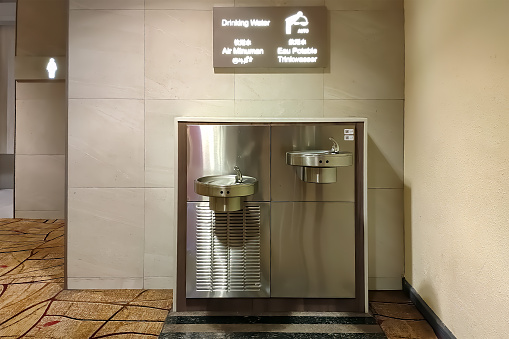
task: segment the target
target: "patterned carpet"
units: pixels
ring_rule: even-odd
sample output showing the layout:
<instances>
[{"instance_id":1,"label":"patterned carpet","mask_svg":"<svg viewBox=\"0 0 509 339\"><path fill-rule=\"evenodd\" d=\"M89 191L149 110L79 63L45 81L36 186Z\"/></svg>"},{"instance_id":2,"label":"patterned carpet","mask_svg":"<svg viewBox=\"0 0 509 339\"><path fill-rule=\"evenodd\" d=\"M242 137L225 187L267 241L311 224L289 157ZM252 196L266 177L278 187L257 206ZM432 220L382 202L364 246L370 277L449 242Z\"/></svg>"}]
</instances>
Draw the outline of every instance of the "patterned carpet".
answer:
<instances>
[{"instance_id":1,"label":"patterned carpet","mask_svg":"<svg viewBox=\"0 0 509 339\"><path fill-rule=\"evenodd\" d=\"M370 291L370 310L386 335L389 339L406 338L438 339L432 328L415 306L407 295L402 291Z\"/></svg>"},{"instance_id":2,"label":"patterned carpet","mask_svg":"<svg viewBox=\"0 0 509 339\"><path fill-rule=\"evenodd\" d=\"M169 313L172 303L172 290L63 290L64 274L64 220L0 219L0 338L157 338L160 333L160 338L225 338L229 339L252 338L279 338L283 339L300 338L386 338L376 323L381 326L388 338L436 338L432 329L408 298L402 291L374 291L370 293L370 306L376 321L367 315L294 313L285 315L267 314L260 316L232 316L191 313Z\"/></svg>"},{"instance_id":3,"label":"patterned carpet","mask_svg":"<svg viewBox=\"0 0 509 339\"><path fill-rule=\"evenodd\" d=\"M64 220L0 219L0 338L158 338L172 304L172 290L63 290L64 270Z\"/></svg>"}]
</instances>

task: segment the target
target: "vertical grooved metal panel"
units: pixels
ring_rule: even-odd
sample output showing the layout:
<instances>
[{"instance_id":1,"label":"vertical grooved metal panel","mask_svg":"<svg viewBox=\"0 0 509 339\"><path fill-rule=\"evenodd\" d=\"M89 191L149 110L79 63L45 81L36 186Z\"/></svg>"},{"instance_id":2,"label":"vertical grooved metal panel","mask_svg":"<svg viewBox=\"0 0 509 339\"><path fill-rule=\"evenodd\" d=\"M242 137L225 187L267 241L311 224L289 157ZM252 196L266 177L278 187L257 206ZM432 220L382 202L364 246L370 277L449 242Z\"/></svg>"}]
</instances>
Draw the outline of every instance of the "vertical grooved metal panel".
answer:
<instances>
[{"instance_id":1,"label":"vertical grooved metal panel","mask_svg":"<svg viewBox=\"0 0 509 339\"><path fill-rule=\"evenodd\" d=\"M262 209L267 215L268 204L262 208L258 203L246 204L243 210L232 212L215 212L210 210L206 204L190 203L191 207L188 211L188 219L193 221L188 226L188 236L187 297L260 297L269 296L268 272L270 268L266 267L270 259L263 257L268 255L269 242L268 233L262 231L263 227L268 229L269 225L264 225L263 221L269 218L262 218Z\"/></svg>"}]
</instances>

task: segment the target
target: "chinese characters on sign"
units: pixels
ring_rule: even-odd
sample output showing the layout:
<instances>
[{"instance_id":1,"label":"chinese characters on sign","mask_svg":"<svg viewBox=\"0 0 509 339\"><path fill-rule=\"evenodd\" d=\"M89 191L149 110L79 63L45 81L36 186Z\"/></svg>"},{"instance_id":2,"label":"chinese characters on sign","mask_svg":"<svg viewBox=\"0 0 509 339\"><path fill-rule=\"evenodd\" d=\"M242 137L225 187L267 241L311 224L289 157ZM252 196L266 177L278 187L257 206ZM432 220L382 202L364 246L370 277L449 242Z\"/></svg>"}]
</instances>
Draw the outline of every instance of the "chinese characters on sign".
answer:
<instances>
[{"instance_id":1,"label":"chinese characters on sign","mask_svg":"<svg viewBox=\"0 0 509 339\"><path fill-rule=\"evenodd\" d=\"M328 46L327 11L325 7L261 7L247 8L226 7L222 8L214 8L213 15L214 40L213 53L213 67L260 67L264 68L285 67L326 67L328 63Z\"/></svg>"}]
</instances>

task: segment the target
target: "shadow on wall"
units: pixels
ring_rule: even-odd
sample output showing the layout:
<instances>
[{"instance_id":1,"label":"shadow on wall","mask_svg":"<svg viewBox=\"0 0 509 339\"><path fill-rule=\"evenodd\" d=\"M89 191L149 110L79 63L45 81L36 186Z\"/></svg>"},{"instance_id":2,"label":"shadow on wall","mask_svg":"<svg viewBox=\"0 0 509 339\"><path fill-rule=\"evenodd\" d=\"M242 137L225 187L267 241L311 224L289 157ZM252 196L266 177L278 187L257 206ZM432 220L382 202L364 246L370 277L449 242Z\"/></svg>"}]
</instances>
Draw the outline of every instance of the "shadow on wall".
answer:
<instances>
[{"instance_id":1,"label":"shadow on wall","mask_svg":"<svg viewBox=\"0 0 509 339\"><path fill-rule=\"evenodd\" d=\"M414 289L419 296L425 302L427 307L431 307L428 302L438 300L438 296L430 282L429 277L419 282L419 286L414 286L413 275L413 269L412 226L412 190L409 185L405 185L403 198L404 203L405 231L405 271L404 275L405 279ZM428 309L435 314L441 314L439 304L435 302L432 308ZM420 310L421 314L424 311ZM427 318L428 322L431 320ZM435 320L435 318L431 319Z\"/></svg>"},{"instance_id":2,"label":"shadow on wall","mask_svg":"<svg viewBox=\"0 0 509 339\"><path fill-rule=\"evenodd\" d=\"M368 188L401 188L403 184L403 179L401 175L397 173L392 164L389 162L384 154L373 139L368 133Z\"/></svg>"},{"instance_id":3,"label":"shadow on wall","mask_svg":"<svg viewBox=\"0 0 509 339\"><path fill-rule=\"evenodd\" d=\"M441 314L440 310L439 303L435 302L433 304L433 308L430 307L429 302L432 301L436 301L438 300L438 296L435 292L431 284L426 280L421 284L419 284L419 289L417 290L414 286L414 288L419 295L434 314Z\"/></svg>"},{"instance_id":4,"label":"shadow on wall","mask_svg":"<svg viewBox=\"0 0 509 339\"><path fill-rule=\"evenodd\" d=\"M412 245L413 241L412 236L412 190L408 185L404 185L404 221L405 243L405 266L404 275L405 279L415 290L427 305L431 301L437 300L438 298L429 280L423 279L418 286L414 286L413 275L413 250ZM435 303L432 310L436 314L440 314L439 304Z\"/></svg>"},{"instance_id":5,"label":"shadow on wall","mask_svg":"<svg viewBox=\"0 0 509 339\"><path fill-rule=\"evenodd\" d=\"M396 164L390 162L391 158L386 156L373 138L368 136L368 188L369 219L368 223L369 269L369 279L370 289L376 290L381 289L401 289L401 278L404 272L404 231L402 187L403 183L401 175L398 171ZM389 145L381 143L387 151ZM396 155L392 159L399 159Z\"/></svg>"},{"instance_id":6,"label":"shadow on wall","mask_svg":"<svg viewBox=\"0 0 509 339\"><path fill-rule=\"evenodd\" d=\"M412 201L411 188L405 184L404 187L404 228L405 250L405 259L404 276L406 281L412 285L413 283L413 264L412 239L412 216L411 212Z\"/></svg>"},{"instance_id":7,"label":"shadow on wall","mask_svg":"<svg viewBox=\"0 0 509 339\"><path fill-rule=\"evenodd\" d=\"M14 154L0 154L0 189L14 189Z\"/></svg>"}]
</instances>

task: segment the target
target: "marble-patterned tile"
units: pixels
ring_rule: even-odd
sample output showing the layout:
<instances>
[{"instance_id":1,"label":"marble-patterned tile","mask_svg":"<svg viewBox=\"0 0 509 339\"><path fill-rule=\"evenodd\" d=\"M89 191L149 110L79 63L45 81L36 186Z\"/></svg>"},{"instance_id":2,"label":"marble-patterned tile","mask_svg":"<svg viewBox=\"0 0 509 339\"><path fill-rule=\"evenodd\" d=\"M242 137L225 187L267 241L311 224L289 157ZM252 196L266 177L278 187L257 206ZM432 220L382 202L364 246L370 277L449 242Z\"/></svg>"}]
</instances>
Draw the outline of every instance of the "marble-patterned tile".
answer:
<instances>
[{"instance_id":1,"label":"marble-patterned tile","mask_svg":"<svg viewBox=\"0 0 509 339\"><path fill-rule=\"evenodd\" d=\"M404 43L403 14L398 11L330 11L330 46L331 54L330 67L324 71L324 99L402 99L404 95Z\"/></svg>"},{"instance_id":2,"label":"marble-patterned tile","mask_svg":"<svg viewBox=\"0 0 509 339\"><path fill-rule=\"evenodd\" d=\"M144 10L71 10L69 14L69 71L68 75L69 85L68 98L122 98L139 99L144 97Z\"/></svg>"},{"instance_id":3,"label":"marble-patterned tile","mask_svg":"<svg viewBox=\"0 0 509 339\"><path fill-rule=\"evenodd\" d=\"M325 4L329 10L399 10L403 11L403 0L325 0Z\"/></svg>"},{"instance_id":4,"label":"marble-patterned tile","mask_svg":"<svg viewBox=\"0 0 509 339\"><path fill-rule=\"evenodd\" d=\"M16 154L65 154L66 146L67 102L65 83L18 83L16 87Z\"/></svg>"},{"instance_id":5,"label":"marble-patterned tile","mask_svg":"<svg viewBox=\"0 0 509 339\"><path fill-rule=\"evenodd\" d=\"M174 123L175 117L191 116L230 117L234 116L234 104L233 100L146 100L145 145L145 187L174 187L174 168L175 146L174 134L175 128Z\"/></svg>"},{"instance_id":6,"label":"marble-patterned tile","mask_svg":"<svg viewBox=\"0 0 509 339\"><path fill-rule=\"evenodd\" d=\"M285 324L290 325L344 325L375 325L376 321L373 317L358 314L354 315L347 315L343 313L339 316L336 314L325 315L326 313L312 312L308 312L305 316L305 312L291 312L290 314L276 313L256 315L238 315L221 313L222 315L211 313L204 315L198 315L197 312L192 315L181 315L181 313L175 313L166 319L166 324L187 324L191 325L208 324L221 324L252 325L256 324L279 325ZM298 313L301 315L296 315Z\"/></svg>"},{"instance_id":7,"label":"marble-patterned tile","mask_svg":"<svg viewBox=\"0 0 509 339\"><path fill-rule=\"evenodd\" d=\"M78 289L139 289L143 288L143 278L81 278L77 278L67 277L67 288L71 290Z\"/></svg>"},{"instance_id":8,"label":"marble-patterned tile","mask_svg":"<svg viewBox=\"0 0 509 339\"><path fill-rule=\"evenodd\" d=\"M328 324L226 324L222 323L216 324L209 323L203 324L166 324L159 338L164 339L181 339L200 338L229 339L262 338L300 339L335 338L362 339L368 338L373 339L385 339L387 338L377 324L368 325ZM410 337L398 336L393 338L429 338L427 337ZM201 334L207 332L206 337Z\"/></svg>"},{"instance_id":9,"label":"marble-patterned tile","mask_svg":"<svg viewBox=\"0 0 509 339\"><path fill-rule=\"evenodd\" d=\"M233 7L236 0L216 0L212 1L208 0L195 0L191 1L187 0L145 0L145 9L166 9L189 10L211 10L215 7Z\"/></svg>"},{"instance_id":10,"label":"marble-patterned tile","mask_svg":"<svg viewBox=\"0 0 509 339\"><path fill-rule=\"evenodd\" d=\"M257 117L292 118L296 117L309 118L323 118L323 100L235 100L235 116L240 117Z\"/></svg>"},{"instance_id":11,"label":"marble-patterned tile","mask_svg":"<svg viewBox=\"0 0 509 339\"><path fill-rule=\"evenodd\" d=\"M276 6L323 6L326 0L235 0L235 7L261 7L265 6L269 7Z\"/></svg>"},{"instance_id":12,"label":"marble-patterned tile","mask_svg":"<svg viewBox=\"0 0 509 339\"><path fill-rule=\"evenodd\" d=\"M69 0L69 7L71 10L78 9L98 9L121 10L130 10L134 9L143 10L144 8L144 0Z\"/></svg>"},{"instance_id":13,"label":"marble-patterned tile","mask_svg":"<svg viewBox=\"0 0 509 339\"><path fill-rule=\"evenodd\" d=\"M144 277L144 288L147 289L172 289L174 290L176 286L176 278L174 277L146 277L148 276Z\"/></svg>"},{"instance_id":14,"label":"marble-patterned tile","mask_svg":"<svg viewBox=\"0 0 509 339\"><path fill-rule=\"evenodd\" d=\"M226 73L215 73L212 62L212 11L166 10L146 11L145 83L147 99L233 99L234 93L234 75Z\"/></svg>"},{"instance_id":15,"label":"marble-patterned tile","mask_svg":"<svg viewBox=\"0 0 509 339\"><path fill-rule=\"evenodd\" d=\"M15 205L16 211L63 211L65 204L65 155L17 155L15 162Z\"/></svg>"},{"instance_id":16,"label":"marble-patterned tile","mask_svg":"<svg viewBox=\"0 0 509 339\"><path fill-rule=\"evenodd\" d=\"M144 267L144 276L155 277L169 277L175 275L176 267L176 232L175 225L176 213L174 201L175 190L171 188L145 188L145 234Z\"/></svg>"},{"instance_id":17,"label":"marble-patterned tile","mask_svg":"<svg viewBox=\"0 0 509 339\"><path fill-rule=\"evenodd\" d=\"M104 188L73 188L69 190L67 240L67 278L105 278L105 280L97 279L90 280L90 288L141 288L143 284L144 220L144 189ZM76 280L72 288L82 288L87 280L83 280L80 286ZM109 280L107 278L123 278Z\"/></svg>"},{"instance_id":18,"label":"marble-patterned tile","mask_svg":"<svg viewBox=\"0 0 509 339\"><path fill-rule=\"evenodd\" d=\"M244 73L235 75L235 100L241 100L245 99L254 100L315 100L323 99L324 93L324 77L323 73L319 72L310 73L306 72L293 73L287 70L280 73Z\"/></svg>"},{"instance_id":19,"label":"marble-patterned tile","mask_svg":"<svg viewBox=\"0 0 509 339\"><path fill-rule=\"evenodd\" d=\"M70 99L69 104L68 158L69 166L69 187L143 187L144 183L144 104L142 100L108 99Z\"/></svg>"},{"instance_id":20,"label":"marble-patterned tile","mask_svg":"<svg viewBox=\"0 0 509 339\"><path fill-rule=\"evenodd\" d=\"M404 170L403 157L403 140L404 104L403 100L325 100L324 105L324 117L363 117L368 119L368 188L403 188L403 174Z\"/></svg>"},{"instance_id":21,"label":"marble-patterned tile","mask_svg":"<svg viewBox=\"0 0 509 339\"><path fill-rule=\"evenodd\" d=\"M404 242L403 219L403 189L368 189L368 233L369 267L369 278L390 278L397 279L400 283L404 270Z\"/></svg>"}]
</instances>

